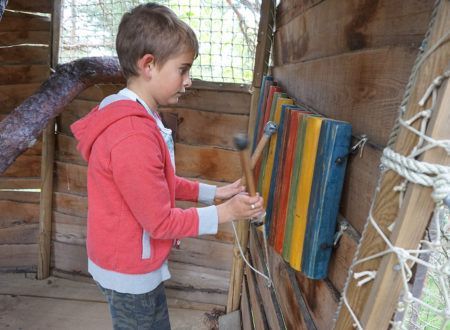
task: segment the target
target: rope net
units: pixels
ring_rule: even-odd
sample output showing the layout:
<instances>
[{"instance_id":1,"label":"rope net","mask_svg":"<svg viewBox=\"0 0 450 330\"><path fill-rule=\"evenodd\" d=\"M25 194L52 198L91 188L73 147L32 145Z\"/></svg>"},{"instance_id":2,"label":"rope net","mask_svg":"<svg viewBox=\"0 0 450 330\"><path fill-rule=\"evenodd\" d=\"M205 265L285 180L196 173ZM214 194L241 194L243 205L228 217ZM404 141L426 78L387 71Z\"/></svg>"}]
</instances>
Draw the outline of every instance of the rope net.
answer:
<instances>
[{"instance_id":1,"label":"rope net","mask_svg":"<svg viewBox=\"0 0 450 330\"><path fill-rule=\"evenodd\" d=\"M394 188L400 195L400 206L409 182L433 188L432 197L435 203L433 215L425 234L417 249L410 250L395 246L379 226L371 210L369 216L369 225L373 226L387 246L386 250L368 257L355 261L350 268L350 273L358 282L359 287L376 278L377 270L367 270L355 273L352 270L355 266L391 253L396 255L398 262L397 271L401 273L402 289L394 318L391 322L393 329L450 329L450 209L450 167L442 165L423 162L415 159L426 151L435 148L442 148L450 156L450 140L436 140L424 134L428 123L436 107L437 92L442 83L450 77L450 70L434 80L419 103L423 107L429 98L432 98L431 106L408 119L399 118L399 124L419 136L418 142L409 155L404 156L397 153L389 147L385 148L381 159L383 171L393 170L405 179L400 185ZM343 293L343 302L349 311L355 326L359 329L363 329L362 325L353 311L347 298L347 287ZM419 126L418 130L413 125Z\"/></svg>"},{"instance_id":2,"label":"rope net","mask_svg":"<svg viewBox=\"0 0 450 330\"><path fill-rule=\"evenodd\" d=\"M261 0L191 0L187 1L171 0L160 0L155 2L165 5L171 9L196 32L200 48L199 55L190 71L193 78L208 81L247 84L251 82L253 73L254 59L261 4ZM121 18L124 13L137 5L149 1L134 0L65 0L62 5L61 22L59 63L65 63L82 57L93 56L116 56L115 47L115 40L118 26Z\"/></svg>"}]
</instances>

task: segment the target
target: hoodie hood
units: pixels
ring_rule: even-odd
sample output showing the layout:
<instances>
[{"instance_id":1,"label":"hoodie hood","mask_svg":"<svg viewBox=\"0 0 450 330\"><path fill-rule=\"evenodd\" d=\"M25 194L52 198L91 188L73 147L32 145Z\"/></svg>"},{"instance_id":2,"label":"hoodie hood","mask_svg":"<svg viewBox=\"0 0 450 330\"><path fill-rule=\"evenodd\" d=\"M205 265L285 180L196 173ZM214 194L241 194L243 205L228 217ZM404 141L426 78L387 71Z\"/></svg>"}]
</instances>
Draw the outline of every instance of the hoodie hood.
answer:
<instances>
[{"instance_id":1,"label":"hoodie hood","mask_svg":"<svg viewBox=\"0 0 450 330\"><path fill-rule=\"evenodd\" d=\"M74 123L70 127L75 137L78 142L77 149L85 160L88 161L91 153L92 147L96 140L109 126L126 117L134 116L145 117L154 123L154 120L147 112L143 106L132 100L122 100L111 103L99 110L99 106L97 106L87 115Z\"/></svg>"}]
</instances>

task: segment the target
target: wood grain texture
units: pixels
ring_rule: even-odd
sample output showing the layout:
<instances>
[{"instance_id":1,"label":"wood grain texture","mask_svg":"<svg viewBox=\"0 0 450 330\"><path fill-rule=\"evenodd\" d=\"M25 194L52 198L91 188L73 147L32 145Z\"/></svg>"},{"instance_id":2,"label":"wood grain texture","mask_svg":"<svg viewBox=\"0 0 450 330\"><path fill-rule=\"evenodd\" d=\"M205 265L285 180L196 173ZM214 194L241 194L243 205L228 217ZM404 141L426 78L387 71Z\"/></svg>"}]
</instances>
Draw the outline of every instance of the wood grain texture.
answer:
<instances>
[{"instance_id":1,"label":"wood grain texture","mask_svg":"<svg viewBox=\"0 0 450 330\"><path fill-rule=\"evenodd\" d=\"M273 286L269 287L267 285L267 280L256 274L255 273L256 282L260 292L267 321L270 329L284 329L286 325L283 320L282 313L278 299ZM263 255L264 248L257 236L257 230L251 227L250 229L249 248L253 262L253 266L261 272L267 275L266 265L267 261Z\"/></svg>"},{"instance_id":2,"label":"wood grain texture","mask_svg":"<svg viewBox=\"0 0 450 330\"><path fill-rule=\"evenodd\" d=\"M0 26L0 32L6 32L29 31L50 31L51 25L51 21L50 17L46 16L38 15L30 13L16 12L8 11L3 15ZM7 8L8 10L11 4L9 2Z\"/></svg>"},{"instance_id":3,"label":"wood grain texture","mask_svg":"<svg viewBox=\"0 0 450 330\"><path fill-rule=\"evenodd\" d=\"M434 79L448 68L448 55L450 51L450 44L446 43L436 50L423 64L419 70L409 98L404 117L409 118L423 109L419 107L418 102L429 85ZM401 177L388 170L382 177L379 184L380 189L374 201L373 215L382 230L387 232L387 228L398 216L399 207L398 193L392 189L401 182ZM362 287L358 287L356 280L350 279L347 296L350 304L356 315L360 317L373 285L371 281ZM440 7L431 33L427 44L428 48L433 46L450 28L450 4L446 2L440 2ZM362 236L358 259L361 259L379 252L385 250L385 244L373 227L369 226ZM408 155L417 141L417 137L405 129L400 129L393 149L401 154ZM353 322L345 306L340 313L336 324L337 328L350 328ZM369 269L378 269L380 265L380 259L375 259L357 266L352 271L357 272ZM386 319L391 317L386 315Z\"/></svg>"},{"instance_id":4,"label":"wood grain texture","mask_svg":"<svg viewBox=\"0 0 450 330\"><path fill-rule=\"evenodd\" d=\"M29 65L25 64L23 65L19 64L17 65L4 65L0 66L0 85L18 85L27 84L42 83L49 76L50 70L48 65Z\"/></svg>"},{"instance_id":5,"label":"wood grain texture","mask_svg":"<svg viewBox=\"0 0 450 330\"><path fill-rule=\"evenodd\" d=\"M49 0L38 0L30 2L31 1L25 0L15 0L9 2L7 8L8 9L19 11L35 12L40 13L51 13L51 1Z\"/></svg>"},{"instance_id":6,"label":"wood grain texture","mask_svg":"<svg viewBox=\"0 0 450 330\"><path fill-rule=\"evenodd\" d=\"M0 46L5 46L25 44L38 44L36 45L45 44L49 44L51 36L49 31L20 31L18 32L0 32Z\"/></svg>"},{"instance_id":7,"label":"wood grain texture","mask_svg":"<svg viewBox=\"0 0 450 330\"><path fill-rule=\"evenodd\" d=\"M253 321L252 312L250 308L249 295L249 293L247 281L245 277L242 283L241 296L240 311L242 323L242 329L245 330L252 330L254 329L253 325Z\"/></svg>"},{"instance_id":8,"label":"wood grain texture","mask_svg":"<svg viewBox=\"0 0 450 330\"><path fill-rule=\"evenodd\" d=\"M281 3L277 6L276 17L277 29L281 26L290 22L294 18L304 13L311 8L326 0L284 0L279 2Z\"/></svg>"},{"instance_id":9,"label":"wood grain texture","mask_svg":"<svg viewBox=\"0 0 450 330\"><path fill-rule=\"evenodd\" d=\"M366 145L361 157L359 152L349 157L348 161L346 174L340 207L340 212L359 233L361 234L366 223L369 211L379 176L379 168L381 156L381 151L372 147L371 145ZM356 143L354 139L352 146Z\"/></svg>"},{"instance_id":10,"label":"wood grain texture","mask_svg":"<svg viewBox=\"0 0 450 330\"><path fill-rule=\"evenodd\" d=\"M358 50L391 47L409 47L417 49L420 45L427 28L434 0L416 0L405 2L401 0L378 0L374 1L360 0L352 0L343 2L338 0L329 0L321 2L313 8L297 16L288 23L278 27L276 31L274 50L274 62L275 66L333 56Z\"/></svg>"},{"instance_id":11,"label":"wood grain texture","mask_svg":"<svg viewBox=\"0 0 450 330\"><path fill-rule=\"evenodd\" d=\"M0 48L0 62L5 65L20 64L25 64L29 65L34 64L36 65L41 64L49 64L49 50L48 46L43 45L37 46L25 45L20 46L15 46L8 48Z\"/></svg>"},{"instance_id":12,"label":"wood grain texture","mask_svg":"<svg viewBox=\"0 0 450 330\"><path fill-rule=\"evenodd\" d=\"M211 146L219 146L229 148L234 148L233 137L238 133L242 133L246 132L248 124L248 116L202 111L176 107L178 108L163 108L161 112L174 114L178 116L177 138L177 142L196 145Z\"/></svg>"},{"instance_id":13,"label":"wood grain texture","mask_svg":"<svg viewBox=\"0 0 450 330\"><path fill-rule=\"evenodd\" d=\"M353 134L359 136L365 133L371 142L377 145L385 145L397 114L399 106L411 67L417 52L414 48L387 48L350 53L307 62L281 66L274 68L274 76L282 87L294 98L311 106L324 116L352 123Z\"/></svg>"},{"instance_id":14,"label":"wood grain texture","mask_svg":"<svg viewBox=\"0 0 450 330\"><path fill-rule=\"evenodd\" d=\"M238 152L219 148L214 148L203 146L196 146L178 143L175 145L176 155L176 170L178 175L185 177L210 179L216 181L223 181L232 182L241 177L241 171Z\"/></svg>"},{"instance_id":15,"label":"wood grain texture","mask_svg":"<svg viewBox=\"0 0 450 330\"><path fill-rule=\"evenodd\" d=\"M27 98L32 95L36 92L40 85L36 83L32 83L28 84L24 84L4 85L0 86L0 101L2 105L0 112L3 114L9 113L14 108L18 106ZM1 53L1 47L0 50Z\"/></svg>"},{"instance_id":16,"label":"wood grain texture","mask_svg":"<svg viewBox=\"0 0 450 330\"><path fill-rule=\"evenodd\" d=\"M250 309L252 314L252 319L255 329L261 329L263 330L270 329L268 324L267 317L264 310L264 302L261 295L259 288L257 284L256 277L255 273L248 268L248 266L245 266L245 279L247 280L250 305Z\"/></svg>"},{"instance_id":17,"label":"wood grain texture","mask_svg":"<svg viewBox=\"0 0 450 330\"><path fill-rule=\"evenodd\" d=\"M38 248L37 242L36 244L0 244L0 261L1 269L7 271L18 271L22 270L29 271L35 271L37 266Z\"/></svg>"}]
</instances>

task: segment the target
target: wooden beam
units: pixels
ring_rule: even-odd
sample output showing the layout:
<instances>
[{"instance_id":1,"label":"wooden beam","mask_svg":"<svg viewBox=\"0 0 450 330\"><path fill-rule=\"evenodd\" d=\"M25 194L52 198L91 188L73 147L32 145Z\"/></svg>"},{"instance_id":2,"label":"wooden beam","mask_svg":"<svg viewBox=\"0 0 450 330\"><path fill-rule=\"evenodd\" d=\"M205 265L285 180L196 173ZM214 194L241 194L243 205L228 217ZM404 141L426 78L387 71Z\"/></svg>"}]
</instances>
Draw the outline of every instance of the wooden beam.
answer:
<instances>
[{"instance_id":1,"label":"wooden beam","mask_svg":"<svg viewBox=\"0 0 450 330\"><path fill-rule=\"evenodd\" d=\"M49 277L50 273L51 255L52 219L53 175L54 162L55 142L55 120L51 119L43 133L43 142L41 164L41 183L40 206L39 229L39 247L38 260L37 279L43 279ZM59 44L59 34L61 11L61 0L56 0L53 2L52 17L52 23L51 66L54 67L58 64Z\"/></svg>"},{"instance_id":2,"label":"wooden beam","mask_svg":"<svg viewBox=\"0 0 450 330\"><path fill-rule=\"evenodd\" d=\"M433 54L428 57L419 68L412 86L404 117L409 118L423 109L418 106L418 102L433 79L443 73L448 64L448 55L450 51L450 43L446 42L438 47ZM387 233L389 227L398 216L399 207L398 202L398 194L392 190L404 179L391 171L387 171L382 177L379 184L379 189L373 204L373 216L382 230ZM352 270L349 275L346 294L348 302L356 316L361 319L373 285L371 282L359 287L356 280L351 277L353 273L368 270L376 270L380 268L381 259L375 259L356 266ZM450 2L441 0L434 22L425 52L436 44L450 30ZM385 250L386 245L375 229L369 225L363 233L357 258L359 260ZM408 155L417 142L417 137L407 129L400 129L394 147L395 152ZM336 329L351 329L354 322L347 308L343 305L339 312L335 326ZM389 321L393 314L382 316ZM378 322L377 329L382 328ZM408 195L408 199L414 197ZM429 221L427 217L424 221Z\"/></svg>"},{"instance_id":3,"label":"wooden beam","mask_svg":"<svg viewBox=\"0 0 450 330\"><path fill-rule=\"evenodd\" d=\"M369 297L362 314L362 322L366 325L366 329L380 329L388 328L390 319L395 310L398 298L402 289L402 275L394 266L399 263L396 254L392 253L383 258ZM395 225L391 240L394 246L406 249L416 249L423 236L434 208L434 202L430 195L432 189L413 183L407 191L400 213ZM448 128L450 121L450 85L447 80L446 84L441 87L441 99L437 106L432 120L427 131L427 135L437 140L450 140L450 132ZM433 164L450 165L450 156L441 148L435 148L426 152L421 160Z\"/></svg>"},{"instance_id":4,"label":"wooden beam","mask_svg":"<svg viewBox=\"0 0 450 330\"><path fill-rule=\"evenodd\" d=\"M253 89L250 112L249 124L247 133L252 132L254 127L261 83L263 74L267 72L267 65L270 54L274 21L275 1L271 0L263 0L261 6L261 15L258 33L258 38L255 59L255 64L253 74L253 81L252 85ZM227 313L237 310L241 300L240 295L241 293L244 263L236 243L235 242L233 263L230 278L230 286L227 307ZM245 252L248 244L249 228L248 221L239 221L237 224L237 238Z\"/></svg>"}]
</instances>

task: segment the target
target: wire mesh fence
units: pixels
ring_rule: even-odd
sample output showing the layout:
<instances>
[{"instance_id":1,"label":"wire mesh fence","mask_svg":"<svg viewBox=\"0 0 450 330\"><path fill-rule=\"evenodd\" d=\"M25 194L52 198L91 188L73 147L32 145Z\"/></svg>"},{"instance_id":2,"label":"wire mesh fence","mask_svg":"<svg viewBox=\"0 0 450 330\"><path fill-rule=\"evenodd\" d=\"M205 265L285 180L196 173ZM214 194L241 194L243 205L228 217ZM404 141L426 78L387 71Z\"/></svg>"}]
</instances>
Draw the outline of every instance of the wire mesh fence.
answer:
<instances>
[{"instance_id":1,"label":"wire mesh fence","mask_svg":"<svg viewBox=\"0 0 450 330\"><path fill-rule=\"evenodd\" d=\"M164 0L155 2L168 6L184 21L191 26L196 33L199 41L200 50L191 72L192 78L208 81L237 83L244 84L250 83L252 78L261 0L188 0L184 1L176 0ZM118 25L123 14L135 6L148 1L130 0L63 0L60 38L59 63L65 63L82 57L93 56L116 56L115 47L115 41Z\"/></svg>"}]
</instances>

